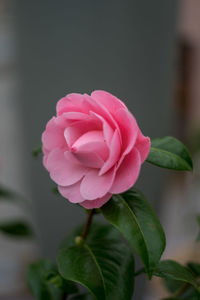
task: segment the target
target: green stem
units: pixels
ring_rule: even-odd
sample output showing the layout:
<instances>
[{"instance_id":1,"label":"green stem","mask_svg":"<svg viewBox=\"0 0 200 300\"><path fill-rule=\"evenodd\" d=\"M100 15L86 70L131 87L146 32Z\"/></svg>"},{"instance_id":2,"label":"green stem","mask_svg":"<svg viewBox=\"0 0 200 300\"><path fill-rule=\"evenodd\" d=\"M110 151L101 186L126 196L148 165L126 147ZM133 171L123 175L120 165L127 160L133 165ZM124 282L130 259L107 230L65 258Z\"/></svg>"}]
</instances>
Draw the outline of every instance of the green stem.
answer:
<instances>
[{"instance_id":1,"label":"green stem","mask_svg":"<svg viewBox=\"0 0 200 300\"><path fill-rule=\"evenodd\" d=\"M91 211L90 209L88 216L83 232L81 236L82 236L83 240L85 240L87 236L88 232L89 231L92 220L93 215L94 213L94 209L92 209Z\"/></svg>"}]
</instances>

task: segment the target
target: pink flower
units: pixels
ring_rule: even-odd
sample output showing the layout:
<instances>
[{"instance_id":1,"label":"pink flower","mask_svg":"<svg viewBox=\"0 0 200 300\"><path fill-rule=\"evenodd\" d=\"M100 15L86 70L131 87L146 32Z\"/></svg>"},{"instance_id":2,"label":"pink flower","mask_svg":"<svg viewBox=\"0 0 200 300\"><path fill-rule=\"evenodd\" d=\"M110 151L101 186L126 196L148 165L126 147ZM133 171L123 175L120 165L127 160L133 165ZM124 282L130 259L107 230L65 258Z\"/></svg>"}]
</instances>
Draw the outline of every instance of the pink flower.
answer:
<instances>
[{"instance_id":1,"label":"pink flower","mask_svg":"<svg viewBox=\"0 0 200 300\"><path fill-rule=\"evenodd\" d=\"M43 161L44 165L49 172L52 180L55 181L62 196L66 198L73 203L78 203L84 207L89 209L94 208L99 208L109 200L113 194L121 193L129 189L136 181L140 171L141 165L145 160L149 152L150 146L150 139L142 134L133 115L129 111L123 102L116 97L105 91L94 91L91 95L71 93L57 102L57 115L48 122L42 136L43 149L44 157Z\"/></svg>"}]
</instances>

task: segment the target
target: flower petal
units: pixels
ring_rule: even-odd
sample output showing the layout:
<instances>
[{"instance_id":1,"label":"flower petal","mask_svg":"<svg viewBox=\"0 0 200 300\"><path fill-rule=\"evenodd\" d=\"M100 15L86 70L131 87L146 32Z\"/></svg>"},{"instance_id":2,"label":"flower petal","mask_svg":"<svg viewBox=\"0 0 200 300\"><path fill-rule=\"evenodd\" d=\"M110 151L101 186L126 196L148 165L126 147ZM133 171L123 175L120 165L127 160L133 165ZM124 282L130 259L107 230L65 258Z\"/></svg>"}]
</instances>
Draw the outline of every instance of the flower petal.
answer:
<instances>
[{"instance_id":1,"label":"flower petal","mask_svg":"<svg viewBox=\"0 0 200 300\"><path fill-rule=\"evenodd\" d=\"M84 200L80 193L80 185L81 181L79 181L74 184L69 186L58 186L58 189L60 193L63 197L67 199L72 203L79 203L84 201Z\"/></svg>"},{"instance_id":2,"label":"flower petal","mask_svg":"<svg viewBox=\"0 0 200 300\"><path fill-rule=\"evenodd\" d=\"M138 126L136 121L134 117L129 111L124 109L119 109L115 114L115 118L119 126L121 132L122 142L122 150L124 153L124 155L128 154L132 149L135 143L138 133Z\"/></svg>"},{"instance_id":3,"label":"flower petal","mask_svg":"<svg viewBox=\"0 0 200 300\"><path fill-rule=\"evenodd\" d=\"M94 116L102 122L102 127L105 140L107 145L110 145L114 132L114 131L110 125L103 117L96 113L92 112L90 112L92 116L93 115Z\"/></svg>"},{"instance_id":4,"label":"flower petal","mask_svg":"<svg viewBox=\"0 0 200 300\"><path fill-rule=\"evenodd\" d=\"M90 170L83 179L81 183L80 192L84 199L92 200L103 197L107 194L113 183L114 178L115 174L115 170L114 168L105 174L101 176L98 175L98 170Z\"/></svg>"},{"instance_id":5,"label":"flower petal","mask_svg":"<svg viewBox=\"0 0 200 300\"><path fill-rule=\"evenodd\" d=\"M76 93L72 93L70 94L69 94L59 100L56 106L57 115L61 115L66 112L70 112L72 111L79 112L83 112L84 110L84 97L82 94Z\"/></svg>"},{"instance_id":6,"label":"flower petal","mask_svg":"<svg viewBox=\"0 0 200 300\"><path fill-rule=\"evenodd\" d=\"M42 135L42 139L43 147L44 148L49 151L57 147L61 148L64 146L68 147L67 146L64 136L63 128L62 128L56 124L56 117L53 117L47 124L46 129L43 133Z\"/></svg>"},{"instance_id":7,"label":"flower petal","mask_svg":"<svg viewBox=\"0 0 200 300\"><path fill-rule=\"evenodd\" d=\"M46 161L47 168L50 172L50 176L58 185L65 186L71 185L78 181L88 172L88 168L87 168L83 166L78 162L77 161L69 151L64 152L60 149L56 148L56 149L52 150L48 156L47 163Z\"/></svg>"},{"instance_id":8,"label":"flower petal","mask_svg":"<svg viewBox=\"0 0 200 300\"><path fill-rule=\"evenodd\" d=\"M111 141L110 145L110 149L109 156L107 160L100 170L99 175L103 175L105 173L116 163L119 158L119 157L121 150L121 144L119 135L117 130L116 130Z\"/></svg>"},{"instance_id":9,"label":"flower petal","mask_svg":"<svg viewBox=\"0 0 200 300\"><path fill-rule=\"evenodd\" d=\"M87 114L80 112L75 112L77 111L73 112L74 111L70 112L63 113L63 117L64 116L66 120L74 120L78 121L83 120L87 120L88 118L88 114Z\"/></svg>"},{"instance_id":10,"label":"flower petal","mask_svg":"<svg viewBox=\"0 0 200 300\"><path fill-rule=\"evenodd\" d=\"M106 107L95 99L92 98L86 94L83 95L86 97L88 103L91 107L89 112L92 113L92 112L98 114L99 116L103 116L101 117L106 120L113 130L117 129L118 131L119 129L119 135L120 133L119 127L116 121L112 115Z\"/></svg>"},{"instance_id":11,"label":"flower petal","mask_svg":"<svg viewBox=\"0 0 200 300\"><path fill-rule=\"evenodd\" d=\"M99 208L101 207L111 198L112 194L108 193L104 196L104 197L93 200L86 200L80 203L80 205L87 209Z\"/></svg>"},{"instance_id":12,"label":"flower petal","mask_svg":"<svg viewBox=\"0 0 200 300\"><path fill-rule=\"evenodd\" d=\"M106 145L102 131L96 131L90 131L84 134L78 139L76 141L72 146L72 151L79 153L80 152L86 152L90 153L94 152L95 153L105 161L107 158L109 153L108 148Z\"/></svg>"},{"instance_id":13,"label":"flower petal","mask_svg":"<svg viewBox=\"0 0 200 300\"><path fill-rule=\"evenodd\" d=\"M109 192L114 194L121 193L131 188L136 181L138 177L140 171L141 161L140 155L138 150L134 148L124 159L116 173L115 179L113 184Z\"/></svg>"},{"instance_id":14,"label":"flower petal","mask_svg":"<svg viewBox=\"0 0 200 300\"><path fill-rule=\"evenodd\" d=\"M141 163L143 163L146 159L148 155L150 150L151 142L149 137L145 137L141 132L140 130L139 130L135 145L135 146L139 152L141 157Z\"/></svg>"},{"instance_id":15,"label":"flower petal","mask_svg":"<svg viewBox=\"0 0 200 300\"><path fill-rule=\"evenodd\" d=\"M101 168L104 163L104 160L97 154L94 152L79 151L75 152L72 152L72 153L77 160L82 164L87 167L94 168Z\"/></svg>"},{"instance_id":16,"label":"flower petal","mask_svg":"<svg viewBox=\"0 0 200 300\"><path fill-rule=\"evenodd\" d=\"M89 131L96 130L100 130L101 128L101 122L97 122L99 121L93 118L89 118L86 120L78 121L73 123L72 125L67 127L64 132L65 139L67 144L69 147L70 148L76 141L79 138L84 134Z\"/></svg>"},{"instance_id":17,"label":"flower petal","mask_svg":"<svg viewBox=\"0 0 200 300\"><path fill-rule=\"evenodd\" d=\"M105 91L101 90L97 90L92 92L91 97L103 105L107 110L113 114L115 114L116 111L122 108L127 110L127 108L122 101L113 95Z\"/></svg>"}]
</instances>

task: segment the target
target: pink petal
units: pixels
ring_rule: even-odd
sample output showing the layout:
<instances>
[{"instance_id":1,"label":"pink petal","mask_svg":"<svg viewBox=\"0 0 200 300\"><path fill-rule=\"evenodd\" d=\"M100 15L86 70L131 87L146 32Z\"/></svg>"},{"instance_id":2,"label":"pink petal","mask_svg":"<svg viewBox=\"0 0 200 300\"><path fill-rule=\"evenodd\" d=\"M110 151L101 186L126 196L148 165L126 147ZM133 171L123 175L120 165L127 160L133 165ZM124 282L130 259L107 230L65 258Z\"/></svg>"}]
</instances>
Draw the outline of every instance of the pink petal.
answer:
<instances>
[{"instance_id":1,"label":"pink petal","mask_svg":"<svg viewBox=\"0 0 200 300\"><path fill-rule=\"evenodd\" d=\"M58 185L65 186L71 185L78 181L87 173L88 169L76 161L72 154L68 151L64 152L57 148L53 150L52 150L48 156L47 163L46 161L47 168L50 172L50 176Z\"/></svg>"},{"instance_id":2,"label":"pink petal","mask_svg":"<svg viewBox=\"0 0 200 300\"><path fill-rule=\"evenodd\" d=\"M60 193L63 197L67 199L71 202L74 203L79 203L84 201L84 200L80 193L80 185L81 181L79 181L72 185L68 186L58 186L58 189Z\"/></svg>"},{"instance_id":3,"label":"pink petal","mask_svg":"<svg viewBox=\"0 0 200 300\"><path fill-rule=\"evenodd\" d=\"M111 128L115 130L115 129L119 130L119 134L120 132L119 127L116 121L112 115L107 108L102 105L104 104L102 104L96 100L97 99L92 98L86 94L83 95L86 97L88 104L91 106L90 111L90 115L91 113L95 113L97 114L107 121Z\"/></svg>"},{"instance_id":4,"label":"pink petal","mask_svg":"<svg viewBox=\"0 0 200 300\"><path fill-rule=\"evenodd\" d=\"M87 120L88 118L88 114L87 114L80 112L76 112L77 111L73 112L69 112L63 113L63 117L64 115L65 119L70 120L74 120L78 121L83 120Z\"/></svg>"},{"instance_id":5,"label":"pink petal","mask_svg":"<svg viewBox=\"0 0 200 300\"><path fill-rule=\"evenodd\" d=\"M84 134L78 139L76 141L72 146L72 149L75 153L84 152L92 153L93 152L97 154L98 156L104 160L106 160L108 156L108 148L105 143L102 131L90 131Z\"/></svg>"},{"instance_id":6,"label":"pink petal","mask_svg":"<svg viewBox=\"0 0 200 300\"><path fill-rule=\"evenodd\" d=\"M150 150L151 142L149 137L146 137L142 134L140 130L139 130L135 145L135 146L139 152L141 157L141 162L143 163L146 159L148 155Z\"/></svg>"},{"instance_id":7,"label":"pink petal","mask_svg":"<svg viewBox=\"0 0 200 300\"><path fill-rule=\"evenodd\" d=\"M108 145L110 145L114 132L114 131L107 121L101 116L96 113L92 112L90 113L95 116L97 119L101 120L102 124L104 137L107 144Z\"/></svg>"},{"instance_id":8,"label":"pink petal","mask_svg":"<svg viewBox=\"0 0 200 300\"><path fill-rule=\"evenodd\" d=\"M107 160L100 170L99 175L102 175L108 171L113 165L117 163L121 150L121 144L119 135L117 130L116 130L113 136L112 140L110 144L110 149L109 156Z\"/></svg>"},{"instance_id":9,"label":"pink petal","mask_svg":"<svg viewBox=\"0 0 200 300\"><path fill-rule=\"evenodd\" d=\"M82 112L84 111L83 106L84 98L82 94L74 93L73 93L66 95L66 96L59 100L56 107L57 115L61 115L66 112L74 111L78 112Z\"/></svg>"},{"instance_id":10,"label":"pink petal","mask_svg":"<svg viewBox=\"0 0 200 300\"><path fill-rule=\"evenodd\" d=\"M115 170L114 168L105 174L101 176L98 175L98 170L93 170L89 171L83 179L81 183L81 185L80 192L84 199L93 200L105 196L108 192L112 185L114 178L115 174Z\"/></svg>"},{"instance_id":11,"label":"pink petal","mask_svg":"<svg viewBox=\"0 0 200 300\"><path fill-rule=\"evenodd\" d=\"M124 151L124 155L128 154L132 149L135 143L138 133L138 129L139 129L136 121L134 117L129 111L124 109L119 109L115 114L115 118L119 126L121 132L122 140L122 150Z\"/></svg>"},{"instance_id":12,"label":"pink petal","mask_svg":"<svg viewBox=\"0 0 200 300\"><path fill-rule=\"evenodd\" d=\"M79 112L87 114L95 108L96 110L97 106L94 101L93 101L89 95L85 94L72 93L65 96L65 97L59 100L56 107L57 115L61 115L67 112Z\"/></svg>"},{"instance_id":13,"label":"pink petal","mask_svg":"<svg viewBox=\"0 0 200 300\"><path fill-rule=\"evenodd\" d=\"M92 118L88 118L88 120L78 121L74 123L70 126L65 129L64 134L66 142L69 147L73 147L72 146L76 141L79 138L84 134L89 131L96 130L100 130L101 128L101 123L96 120L97 119Z\"/></svg>"},{"instance_id":14,"label":"pink petal","mask_svg":"<svg viewBox=\"0 0 200 300\"><path fill-rule=\"evenodd\" d=\"M140 171L141 161L140 155L137 149L134 148L124 159L118 170L117 170L114 182L109 192L114 194L121 193L127 190L131 187L133 186L137 179Z\"/></svg>"},{"instance_id":15,"label":"pink petal","mask_svg":"<svg viewBox=\"0 0 200 300\"><path fill-rule=\"evenodd\" d=\"M91 97L96 100L104 106L107 110L113 114L115 114L116 111L122 108L127 110L127 108L122 101L113 95L105 91L101 90L97 90L93 92L92 91Z\"/></svg>"},{"instance_id":16,"label":"pink petal","mask_svg":"<svg viewBox=\"0 0 200 300\"><path fill-rule=\"evenodd\" d=\"M59 147L61 148L65 146L67 147L66 141L65 141L63 129L59 126L55 122L57 118L55 117L53 117L47 124L46 129L43 133L42 135L42 139L43 147L47 150L49 151L57 147Z\"/></svg>"},{"instance_id":17,"label":"pink petal","mask_svg":"<svg viewBox=\"0 0 200 300\"><path fill-rule=\"evenodd\" d=\"M72 152L72 153L77 160L82 164L87 167L94 168L101 168L104 163L104 160L98 155L94 152L90 152L78 151L76 152Z\"/></svg>"},{"instance_id":18,"label":"pink petal","mask_svg":"<svg viewBox=\"0 0 200 300\"><path fill-rule=\"evenodd\" d=\"M112 194L108 193L104 196L104 197L93 200L86 200L80 203L80 205L87 209L99 208L101 207L111 198Z\"/></svg>"}]
</instances>

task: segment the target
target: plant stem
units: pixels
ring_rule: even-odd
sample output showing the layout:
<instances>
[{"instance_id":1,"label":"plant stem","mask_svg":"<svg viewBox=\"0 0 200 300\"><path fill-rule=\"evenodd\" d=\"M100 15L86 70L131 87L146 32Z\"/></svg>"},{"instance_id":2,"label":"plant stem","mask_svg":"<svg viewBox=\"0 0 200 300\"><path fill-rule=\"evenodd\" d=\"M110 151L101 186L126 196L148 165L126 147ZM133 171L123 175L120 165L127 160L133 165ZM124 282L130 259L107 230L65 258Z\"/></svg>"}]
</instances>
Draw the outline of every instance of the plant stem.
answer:
<instances>
[{"instance_id":1,"label":"plant stem","mask_svg":"<svg viewBox=\"0 0 200 300\"><path fill-rule=\"evenodd\" d=\"M84 240L86 239L88 233L91 223L94 212L94 209L93 209L89 211L88 217L83 231L82 235L81 235Z\"/></svg>"}]
</instances>

